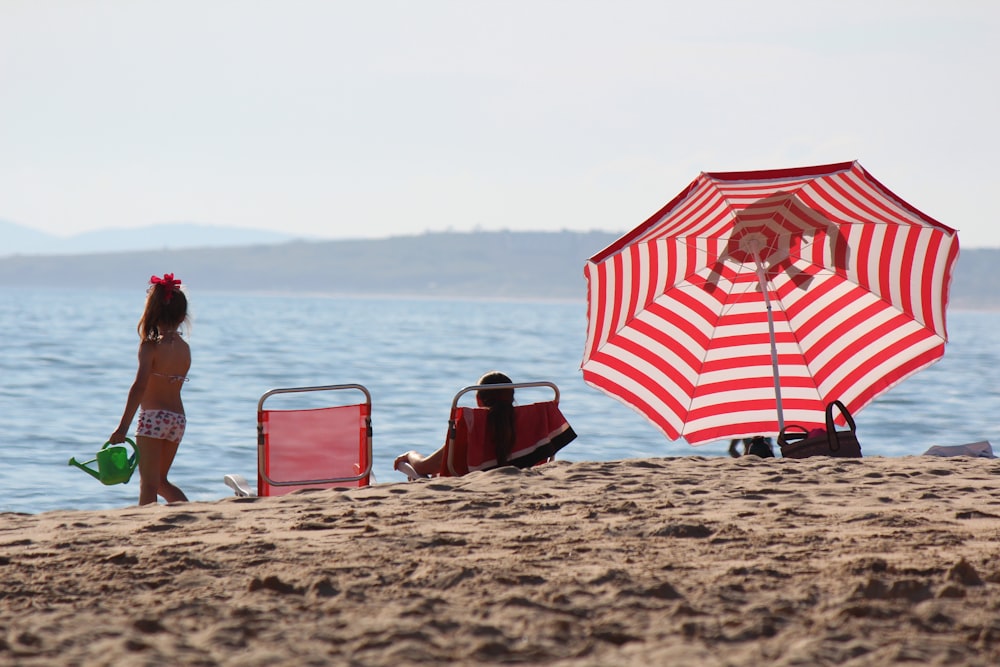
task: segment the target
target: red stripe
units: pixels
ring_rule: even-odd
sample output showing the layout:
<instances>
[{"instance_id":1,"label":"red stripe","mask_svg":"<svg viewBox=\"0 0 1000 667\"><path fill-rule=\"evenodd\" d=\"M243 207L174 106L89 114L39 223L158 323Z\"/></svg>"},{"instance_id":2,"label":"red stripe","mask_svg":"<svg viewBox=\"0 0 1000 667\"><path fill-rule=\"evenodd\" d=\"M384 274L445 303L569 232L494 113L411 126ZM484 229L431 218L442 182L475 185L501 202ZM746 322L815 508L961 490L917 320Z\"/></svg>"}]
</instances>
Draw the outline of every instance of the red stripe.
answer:
<instances>
[{"instance_id":1,"label":"red stripe","mask_svg":"<svg viewBox=\"0 0 1000 667\"><path fill-rule=\"evenodd\" d=\"M933 279L938 262L941 244L943 240L943 234L931 233L929 237L927 247L921 263L922 265L920 277L929 282ZM924 289L920 291L921 303L924 324L932 331L943 331L943 327L938 326L944 323L937 322L936 307L933 299L934 289ZM943 314L944 310L942 303L941 311ZM944 291L940 296L944 297Z\"/></svg>"},{"instance_id":2,"label":"red stripe","mask_svg":"<svg viewBox=\"0 0 1000 667\"><path fill-rule=\"evenodd\" d=\"M649 260L649 275L647 279L647 286L643 304L640 304L642 308L646 307L650 302L658 296L659 282L658 278L663 269L660 262L659 249L659 244L655 243L651 243L647 245ZM639 309L639 304L637 304L637 313Z\"/></svg>"},{"instance_id":3,"label":"red stripe","mask_svg":"<svg viewBox=\"0 0 1000 667\"><path fill-rule=\"evenodd\" d=\"M730 422L723 426L716 426L684 432L684 439L694 445L740 437L748 437L759 434L773 434L778 432L777 418L767 421L759 421ZM797 419L795 423L807 429L823 427L825 423L824 419L808 420ZM823 406L809 411L814 414L823 414Z\"/></svg>"},{"instance_id":4,"label":"red stripe","mask_svg":"<svg viewBox=\"0 0 1000 667\"><path fill-rule=\"evenodd\" d=\"M871 185L880 190L882 195L891 200L902 208L931 225L938 227L950 235L955 234L956 230L943 224L917 209L902 199L876 179L859 164L855 162L853 169L860 173Z\"/></svg>"},{"instance_id":5,"label":"red stripe","mask_svg":"<svg viewBox=\"0 0 1000 667\"><path fill-rule=\"evenodd\" d=\"M883 301L874 301L864 308L854 312L846 318L843 313L849 308L847 304L840 306L840 313L837 327L825 335L808 350L810 362L825 351L833 347L834 343L844 341L847 334L855 334L843 350L828 362L826 368L835 368L844 365L854 365L856 351L881 339L892 339L901 326L909 322L910 318L897 314L873 328L869 323L888 308ZM816 369L816 376L824 381L829 374L825 369Z\"/></svg>"},{"instance_id":6,"label":"red stripe","mask_svg":"<svg viewBox=\"0 0 1000 667\"><path fill-rule=\"evenodd\" d=\"M677 274L681 267L679 265L678 245L674 242L669 242L665 244L666 250L665 256L662 261L665 262L663 269L665 274L664 279L664 288L657 290L662 292L670 289L677 284Z\"/></svg>"},{"instance_id":7,"label":"red stripe","mask_svg":"<svg viewBox=\"0 0 1000 667\"><path fill-rule=\"evenodd\" d=\"M775 274L769 276L769 282L772 286L770 293L772 302L776 302L775 310L788 312L786 319L792 319L791 313L797 312L795 304L801 303L813 286L821 285L831 280L829 275L820 276L821 267L813 265L805 266L797 265L790 262L775 265Z\"/></svg>"},{"instance_id":8,"label":"red stripe","mask_svg":"<svg viewBox=\"0 0 1000 667\"><path fill-rule=\"evenodd\" d=\"M820 326L836 320L836 327L810 346L811 350L821 351L829 347L831 341L842 338L845 332L863 325L878 313L888 308L886 303L876 299L859 311L855 308L861 296L868 292L852 284L849 290L840 294L835 299L832 295L824 294L822 301L816 300L823 305L814 316L796 330L801 341L812 335Z\"/></svg>"},{"instance_id":9,"label":"red stripe","mask_svg":"<svg viewBox=\"0 0 1000 667\"><path fill-rule=\"evenodd\" d=\"M697 321L712 321L704 319L705 311L695 320L677 318L664 304L658 302L650 304L646 311L651 317L664 322L668 322L688 336L703 350L707 346L711 336L702 331L697 325ZM649 335L653 332L661 336L667 335L654 324L641 326L650 328L643 328L642 333ZM679 297L687 297L684 293L672 294L670 298ZM693 300L692 306L698 307L702 305L698 302ZM640 325L640 320L635 320L634 325Z\"/></svg>"},{"instance_id":10,"label":"red stripe","mask_svg":"<svg viewBox=\"0 0 1000 667\"><path fill-rule=\"evenodd\" d=\"M768 399L760 399L741 401L739 404L739 409L734 411L731 406L723 405L711 405L693 409L688 414L687 424L693 423L699 420L708 419L715 417L721 414L733 415L734 420L738 420L741 414L759 411L767 411L776 412L776 404L773 396Z\"/></svg>"},{"instance_id":11,"label":"red stripe","mask_svg":"<svg viewBox=\"0 0 1000 667\"><path fill-rule=\"evenodd\" d=\"M702 367L702 373L722 372L734 369L754 367L767 368L769 373L772 366L770 351L762 354L707 360ZM783 367L794 368L804 367L801 361L802 357L798 354L784 354L778 353L778 359L779 369Z\"/></svg>"},{"instance_id":12,"label":"red stripe","mask_svg":"<svg viewBox=\"0 0 1000 667\"><path fill-rule=\"evenodd\" d=\"M622 351L630 353L644 360L653 368L659 371L678 387L679 395L667 390L647 374L640 371L631 364L616 356L609 355L599 357L598 361L619 374L629 378L645 387L651 392L666 403L671 404L672 409L677 410L676 414L682 414L687 409L681 404L689 400L695 386L687 378L683 376L679 367L668 363L664 359L650 356L649 350L637 345L631 341L624 341L620 347Z\"/></svg>"},{"instance_id":13,"label":"red stripe","mask_svg":"<svg viewBox=\"0 0 1000 667\"><path fill-rule=\"evenodd\" d=\"M864 262L859 258L855 258L855 270L857 277L857 282L865 288L871 288L872 282L870 271L870 266L867 260L871 252L864 252ZM855 247L869 249L873 247L876 228L874 225L866 225L860 227L860 237Z\"/></svg>"},{"instance_id":14,"label":"red stripe","mask_svg":"<svg viewBox=\"0 0 1000 667\"><path fill-rule=\"evenodd\" d=\"M671 237L681 239L703 237L709 235L719 223L732 215L731 211L725 201L714 188L707 190L692 198L685 205L671 215L671 224L668 229L663 230Z\"/></svg>"},{"instance_id":15,"label":"red stripe","mask_svg":"<svg viewBox=\"0 0 1000 667\"><path fill-rule=\"evenodd\" d=\"M883 381L874 383L858 393L853 400L844 402L850 412L855 413L859 411L884 391L916 372L932 364L943 356L945 346L941 345L915 357L898 366L892 382ZM832 391L830 395L835 395Z\"/></svg>"},{"instance_id":16,"label":"red stripe","mask_svg":"<svg viewBox=\"0 0 1000 667\"><path fill-rule=\"evenodd\" d=\"M734 421L740 420L740 415L760 411L771 411L775 415L772 423L776 423L777 419L776 401L773 395L766 399L755 399L740 401L736 410L731 403L704 406L693 409L688 413L686 422L690 424L700 420L709 419L721 415L732 416ZM818 412L822 413L825 407L825 403L821 403L815 399L789 399L782 401L783 411L812 411L818 408Z\"/></svg>"},{"instance_id":17,"label":"red stripe","mask_svg":"<svg viewBox=\"0 0 1000 667\"><path fill-rule=\"evenodd\" d=\"M877 290L872 290L887 302L898 306L892 296L892 283L891 264L888 258L896 252L896 238L899 228L895 226L884 227L884 237L876 252L874 248L864 248L864 254L866 258L873 253L878 257L883 258L878 264L879 285Z\"/></svg>"},{"instance_id":18,"label":"red stripe","mask_svg":"<svg viewBox=\"0 0 1000 667\"><path fill-rule=\"evenodd\" d=\"M846 278L848 274L848 270L852 259L851 254L852 247L849 239L844 239L844 233L841 227L834 226L831 233L827 235L828 242L832 244L831 255L831 261L836 272ZM854 260L856 261L857 255L862 254L857 248L867 246L855 246L855 256Z\"/></svg>"},{"instance_id":19,"label":"red stripe","mask_svg":"<svg viewBox=\"0 0 1000 667\"><path fill-rule=\"evenodd\" d=\"M713 350L723 350L729 348L738 350L745 347L764 345L770 345L770 335L768 331L760 331L762 332L744 333L728 336L717 336L713 338L709 347ZM779 336L783 337L787 342L794 342L794 338L786 332L776 333L775 338L776 342L782 342L779 338Z\"/></svg>"},{"instance_id":20,"label":"red stripe","mask_svg":"<svg viewBox=\"0 0 1000 667\"><path fill-rule=\"evenodd\" d=\"M720 318L720 326L728 326L761 325L767 323L767 312L762 297L753 301L760 304L760 310L757 312L734 312L730 311ZM782 310L772 310L775 323L783 322L787 320L786 315ZM733 305L733 303L747 303L740 301L734 301L726 305Z\"/></svg>"},{"instance_id":21,"label":"red stripe","mask_svg":"<svg viewBox=\"0 0 1000 667\"><path fill-rule=\"evenodd\" d=\"M857 216L843 208L839 202L835 200L830 191L834 189L829 182L816 182L810 192L803 190L798 195L805 205L821 213L830 223L834 227L839 230L854 224Z\"/></svg>"},{"instance_id":22,"label":"red stripe","mask_svg":"<svg viewBox=\"0 0 1000 667\"><path fill-rule=\"evenodd\" d=\"M610 324L605 340L610 338L615 335L620 324L621 308L623 297L624 283L623 278L624 274L623 257L619 255L611 259L611 265L613 272L614 282L614 286L613 290L608 290L606 285L605 292L613 296Z\"/></svg>"},{"instance_id":23,"label":"red stripe","mask_svg":"<svg viewBox=\"0 0 1000 667\"><path fill-rule=\"evenodd\" d=\"M830 396L848 395L849 389L853 389L861 377L886 361L904 352L909 348L925 340L927 336L922 332L918 332L898 341L887 347L882 354L864 361L846 378L831 389ZM919 354L914 358L922 360L918 365L913 360L904 358L894 368L891 373L885 375L871 386L867 386L858 393L862 396L870 395L869 400L889 387L894 385L916 370L943 356L944 347L942 343L928 352Z\"/></svg>"},{"instance_id":24,"label":"red stripe","mask_svg":"<svg viewBox=\"0 0 1000 667\"><path fill-rule=\"evenodd\" d=\"M780 311L785 313L785 320L793 320L803 309L807 305L823 299L810 296L815 292L822 297L843 281L829 276L818 276L823 267L812 265L801 267L789 265L780 268L788 279L780 283L775 280L776 286L773 299L778 301L781 305ZM803 292L800 298L798 292ZM809 291L804 291L807 286Z\"/></svg>"},{"instance_id":25,"label":"red stripe","mask_svg":"<svg viewBox=\"0 0 1000 667\"><path fill-rule=\"evenodd\" d=\"M888 225L899 226L903 223L898 218L876 208L877 202L868 198L866 194L856 188L856 180L852 174L839 174L832 178L817 182L817 194L825 199L830 207L838 211L843 215L852 219L857 219L858 213L850 211L834 199L825 189L826 188L836 193L853 205L869 218L864 222L880 222Z\"/></svg>"},{"instance_id":26,"label":"red stripe","mask_svg":"<svg viewBox=\"0 0 1000 667\"><path fill-rule=\"evenodd\" d=\"M717 359L706 360L701 370L703 374L728 371L734 369L739 369L755 367L765 368L771 368L772 363L770 353L769 352L754 355L746 354L737 357L715 358Z\"/></svg>"},{"instance_id":27,"label":"red stripe","mask_svg":"<svg viewBox=\"0 0 1000 667\"><path fill-rule=\"evenodd\" d=\"M802 167L738 172L711 172L704 175L714 179L726 181L740 181L763 180L786 178L790 179L794 178L813 177L848 170L856 163L850 162L832 164Z\"/></svg>"},{"instance_id":28,"label":"red stripe","mask_svg":"<svg viewBox=\"0 0 1000 667\"><path fill-rule=\"evenodd\" d=\"M588 292L588 311L595 319L593 329L593 335L587 355L588 359L595 353L603 342L603 334L605 322L604 309L607 288L606 284L607 264L587 264ZM596 271L596 279L591 275Z\"/></svg>"},{"instance_id":29,"label":"red stripe","mask_svg":"<svg viewBox=\"0 0 1000 667\"><path fill-rule=\"evenodd\" d=\"M644 323L640 323L636 330L638 333L649 336L676 356L669 365L664 359L654 355L647 347L640 343L624 337L619 337L616 341L616 347L647 361L651 366L661 368L682 387L688 387L685 391L690 392L690 383L679 375L675 376L673 372L675 368L674 364L682 364L697 372L700 368L702 361L697 351L688 349L662 332Z\"/></svg>"},{"instance_id":30,"label":"red stripe","mask_svg":"<svg viewBox=\"0 0 1000 667\"><path fill-rule=\"evenodd\" d=\"M917 259L916 250L920 228L911 228L905 235L903 241L901 268L899 278L900 303L896 304L913 320L915 315L913 297L914 272L921 265L913 261ZM921 274L928 279L933 274ZM932 290L922 290L927 293Z\"/></svg>"},{"instance_id":31,"label":"red stripe","mask_svg":"<svg viewBox=\"0 0 1000 667\"><path fill-rule=\"evenodd\" d=\"M681 289L676 289L669 292L667 296L677 304L693 312L695 317L694 321L687 319L681 319L677 317L674 308L662 301L651 303L647 309L649 314L661 320L670 322L692 337L704 347L707 347L710 336L702 332L701 328L697 327L697 322L703 322L708 327L713 329L718 326L720 317L718 313L692 294L689 290ZM707 292L713 299L718 297L711 292ZM723 304L719 300L719 310Z\"/></svg>"},{"instance_id":32,"label":"red stripe","mask_svg":"<svg viewBox=\"0 0 1000 667\"><path fill-rule=\"evenodd\" d=\"M595 361L640 385L662 402L664 406L683 421L686 413L687 407L681 404L680 399L672 394L665 391L665 388L654 381L647 375L626 364L620 359L601 353ZM613 383L610 379L594 370L584 371L585 380L591 381L595 378L601 378L604 382ZM643 405L648 405L636 396L636 400ZM690 393L684 393L683 397L686 401ZM628 391L631 396L635 395ZM623 386L621 390L626 391Z\"/></svg>"},{"instance_id":33,"label":"red stripe","mask_svg":"<svg viewBox=\"0 0 1000 667\"><path fill-rule=\"evenodd\" d=\"M640 249L640 245L633 245L628 248L628 264L625 268L629 271L630 279L627 284L623 287L623 294L626 298L623 304L623 310L627 320L631 320L635 313L642 309L638 301L640 288L643 286L640 280L642 266Z\"/></svg>"},{"instance_id":34,"label":"red stripe","mask_svg":"<svg viewBox=\"0 0 1000 667\"><path fill-rule=\"evenodd\" d=\"M591 257L590 261L597 263L606 259L631 243L633 239L640 237L650 227L654 225L680 203L685 200L696 187L703 177L699 176L668 203L643 223L614 242L602 251Z\"/></svg>"},{"instance_id":35,"label":"red stripe","mask_svg":"<svg viewBox=\"0 0 1000 667\"><path fill-rule=\"evenodd\" d=\"M882 342L874 355L864 360L858 359L856 354L848 358L852 360L851 372L837 386L837 394L845 393L844 388L853 385L874 368L880 365L895 363L895 358L901 355L905 360L909 349L925 341L930 337L928 333L922 330L908 335L902 338L891 339L888 334L892 333L890 326L882 326L880 330L859 340L858 349L873 342L878 341ZM883 374L882 381L888 385L894 384L899 380L894 368Z\"/></svg>"},{"instance_id":36,"label":"red stripe","mask_svg":"<svg viewBox=\"0 0 1000 667\"><path fill-rule=\"evenodd\" d=\"M734 391L753 390L769 390L773 392L774 383L773 377L770 373L770 364L768 364L768 374L708 383L699 384L695 387L692 398L702 399L717 394ZM779 375L779 381L782 388L811 389L816 389L817 385L810 377L801 375ZM749 409L748 405L753 401L740 401L738 407L741 411ZM775 406L775 400L772 395L769 399L771 407ZM734 409L731 404L727 409Z\"/></svg>"},{"instance_id":37,"label":"red stripe","mask_svg":"<svg viewBox=\"0 0 1000 667\"><path fill-rule=\"evenodd\" d=\"M914 221L907 211L901 210L895 201L886 197L869 183L861 175L855 174L849 184L851 190L861 202L867 202L872 214L884 218L888 224L893 224L901 227L914 228L932 228L935 226L927 224L921 220Z\"/></svg>"},{"instance_id":38,"label":"red stripe","mask_svg":"<svg viewBox=\"0 0 1000 667\"><path fill-rule=\"evenodd\" d=\"M942 289L942 317L945 317L945 310L949 301L951 280L953 275L953 268L958 257L959 251L959 244L956 236L954 243L950 246L946 264L946 269ZM942 322L942 329L947 339L947 333L946 322Z\"/></svg>"},{"instance_id":39,"label":"red stripe","mask_svg":"<svg viewBox=\"0 0 1000 667\"><path fill-rule=\"evenodd\" d=\"M680 433L671 426L669 422L662 417L661 410L647 403L635 394L605 377L592 373L584 372L584 378L585 382L604 391L638 411L661 430L669 439L674 440L680 438Z\"/></svg>"}]
</instances>

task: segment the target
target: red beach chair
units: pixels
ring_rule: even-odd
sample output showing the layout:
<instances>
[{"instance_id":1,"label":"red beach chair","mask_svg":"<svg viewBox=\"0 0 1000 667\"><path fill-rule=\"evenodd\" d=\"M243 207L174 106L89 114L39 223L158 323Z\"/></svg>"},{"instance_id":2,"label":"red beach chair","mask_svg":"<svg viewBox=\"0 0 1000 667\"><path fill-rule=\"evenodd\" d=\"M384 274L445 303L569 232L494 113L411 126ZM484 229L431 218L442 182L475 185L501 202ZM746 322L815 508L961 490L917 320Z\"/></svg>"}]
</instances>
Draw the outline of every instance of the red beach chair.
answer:
<instances>
[{"instance_id":1,"label":"red beach chair","mask_svg":"<svg viewBox=\"0 0 1000 667\"><path fill-rule=\"evenodd\" d=\"M458 406L459 401L464 394L482 389L548 387L554 391L554 400L517 405L514 408L515 441L507 465L525 468L552 460L557 452L578 437L558 408L559 390L552 382L528 382L524 383L479 385L465 387L457 393L452 403L444 455L439 476L458 476L479 470L486 470L497 467L495 448L486 431L487 408Z\"/></svg>"},{"instance_id":2,"label":"red beach chair","mask_svg":"<svg viewBox=\"0 0 1000 667\"><path fill-rule=\"evenodd\" d=\"M307 488L361 487L370 484L372 458L371 395L365 387L356 383L310 387L274 389L264 394L258 402L258 479L257 496L276 496ZM265 402L279 395L327 392L356 392L364 397L360 402L330 405L325 407L265 408ZM223 481L241 496L253 495L244 478L238 475L226 475ZM288 396L282 402L289 403Z\"/></svg>"}]
</instances>

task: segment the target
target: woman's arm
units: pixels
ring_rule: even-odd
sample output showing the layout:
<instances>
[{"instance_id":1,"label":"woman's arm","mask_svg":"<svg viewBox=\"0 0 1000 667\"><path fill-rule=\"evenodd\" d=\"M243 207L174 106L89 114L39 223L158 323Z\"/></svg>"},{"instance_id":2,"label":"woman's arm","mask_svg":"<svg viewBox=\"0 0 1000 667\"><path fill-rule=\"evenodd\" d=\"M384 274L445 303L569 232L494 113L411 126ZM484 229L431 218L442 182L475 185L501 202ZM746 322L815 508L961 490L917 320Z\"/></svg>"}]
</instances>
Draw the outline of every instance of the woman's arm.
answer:
<instances>
[{"instance_id":1,"label":"woman's arm","mask_svg":"<svg viewBox=\"0 0 1000 667\"><path fill-rule=\"evenodd\" d=\"M115 432L110 436L109 440L112 444L124 442L127 436L127 432L140 405L152 371L152 364L155 351L155 343L150 341L144 341L139 345L138 356L138 366L135 379L129 391L124 411L119 425Z\"/></svg>"},{"instance_id":2,"label":"woman's arm","mask_svg":"<svg viewBox=\"0 0 1000 667\"><path fill-rule=\"evenodd\" d=\"M441 463L444 451L444 446L443 446L426 458L415 451L409 451L397 457L394 462L394 469L398 469L399 464L406 461L419 474L423 476L430 476L437 475L441 468Z\"/></svg>"}]
</instances>

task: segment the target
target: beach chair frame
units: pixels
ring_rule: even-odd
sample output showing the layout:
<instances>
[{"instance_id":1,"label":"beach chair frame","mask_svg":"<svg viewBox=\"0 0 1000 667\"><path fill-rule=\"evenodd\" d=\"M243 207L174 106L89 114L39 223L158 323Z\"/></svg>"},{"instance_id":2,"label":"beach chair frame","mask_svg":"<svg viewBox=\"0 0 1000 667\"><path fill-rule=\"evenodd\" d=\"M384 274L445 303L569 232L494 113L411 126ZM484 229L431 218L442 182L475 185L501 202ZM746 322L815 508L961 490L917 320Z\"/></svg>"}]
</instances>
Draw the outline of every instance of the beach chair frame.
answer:
<instances>
[{"instance_id":1,"label":"beach chair frame","mask_svg":"<svg viewBox=\"0 0 1000 667\"><path fill-rule=\"evenodd\" d=\"M362 385L353 383L343 384L271 389L260 397L257 407L258 481L266 482L270 486L276 487L329 485L355 483L366 487L370 482L373 459L371 410L372 400L370 391ZM295 480L277 480L268 476L266 470L266 444L264 420L265 402L276 395L296 393L339 391L353 391L359 391L364 397L363 403L348 403L343 405L365 405L364 411L366 435L364 443L359 451L363 456L364 469L355 475L343 477Z\"/></svg>"},{"instance_id":2,"label":"beach chair frame","mask_svg":"<svg viewBox=\"0 0 1000 667\"><path fill-rule=\"evenodd\" d=\"M462 396L468 393L481 390L510 388L513 389L535 387L546 387L551 388L554 394L554 402L559 403L560 392L556 384L550 381L531 381L533 382L505 383L467 386L460 390L455 396L452 402L451 411L453 415ZM453 425L453 419L450 418L450 421Z\"/></svg>"},{"instance_id":3,"label":"beach chair frame","mask_svg":"<svg viewBox=\"0 0 1000 667\"><path fill-rule=\"evenodd\" d=\"M454 455L456 451L455 442L457 438L457 414L460 400L466 394L481 390L514 389L535 388L539 387L551 389L554 395L552 402L558 404L560 396L559 387L552 381L531 381L528 382L503 383L467 386L458 391L454 397L451 406L448 423L448 429L445 462L448 471L453 475L462 474L458 472ZM544 461L549 462L555 459L554 454ZM538 401L530 401L534 403Z\"/></svg>"}]
</instances>

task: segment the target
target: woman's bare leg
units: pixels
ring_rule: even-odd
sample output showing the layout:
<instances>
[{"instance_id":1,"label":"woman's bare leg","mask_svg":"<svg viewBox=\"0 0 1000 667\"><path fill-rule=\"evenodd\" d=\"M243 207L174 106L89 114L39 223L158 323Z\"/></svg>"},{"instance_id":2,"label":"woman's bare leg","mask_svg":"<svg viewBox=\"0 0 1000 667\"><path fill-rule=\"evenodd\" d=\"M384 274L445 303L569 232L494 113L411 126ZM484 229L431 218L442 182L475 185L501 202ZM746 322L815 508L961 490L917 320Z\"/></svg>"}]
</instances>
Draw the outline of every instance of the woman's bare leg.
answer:
<instances>
[{"instance_id":1,"label":"woman's bare leg","mask_svg":"<svg viewBox=\"0 0 1000 667\"><path fill-rule=\"evenodd\" d=\"M161 441L163 445L160 456L159 475L159 481L157 489L158 494L167 502L171 502L188 501L186 495L177 487L168 481L167 476L178 449L180 442Z\"/></svg>"},{"instance_id":2,"label":"woman's bare leg","mask_svg":"<svg viewBox=\"0 0 1000 667\"><path fill-rule=\"evenodd\" d=\"M140 484L139 505L155 503L159 494L168 502L187 501L185 494L166 479L180 443L138 435L136 440L139 457L138 467L140 475Z\"/></svg>"},{"instance_id":3,"label":"woman's bare leg","mask_svg":"<svg viewBox=\"0 0 1000 667\"><path fill-rule=\"evenodd\" d=\"M140 490L138 504L144 505L157 502L157 492L160 482L160 454L165 441L144 436L137 436L136 440L138 453L138 468L140 476Z\"/></svg>"}]
</instances>

